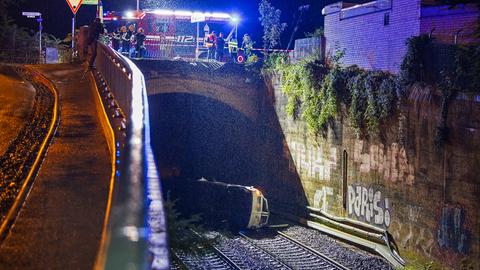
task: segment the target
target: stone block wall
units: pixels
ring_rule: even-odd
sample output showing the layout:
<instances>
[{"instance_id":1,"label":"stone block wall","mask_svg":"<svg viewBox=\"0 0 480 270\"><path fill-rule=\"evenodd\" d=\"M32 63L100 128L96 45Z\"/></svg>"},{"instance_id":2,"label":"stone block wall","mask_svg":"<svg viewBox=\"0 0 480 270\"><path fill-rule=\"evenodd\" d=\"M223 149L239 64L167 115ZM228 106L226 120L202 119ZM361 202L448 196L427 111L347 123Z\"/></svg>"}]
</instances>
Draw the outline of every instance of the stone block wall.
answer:
<instances>
[{"instance_id":1,"label":"stone block wall","mask_svg":"<svg viewBox=\"0 0 480 270\"><path fill-rule=\"evenodd\" d=\"M458 44L466 44L479 43L480 39L475 37L475 33L480 14L480 12L476 5L471 4L469 5L458 5L453 8L446 6L423 7L421 10L421 19L420 32L422 33L429 34L433 29L432 36L439 42L453 44L454 42L455 33L460 30L457 40Z\"/></svg>"},{"instance_id":2,"label":"stone block wall","mask_svg":"<svg viewBox=\"0 0 480 270\"><path fill-rule=\"evenodd\" d=\"M449 268L461 269L462 265L479 269L480 243L480 215L478 210L480 187L480 98L461 96L451 105L448 117L449 140L442 149L434 145L435 132L440 120L441 97L438 90L418 88L412 89L402 122L397 114L386 125L381 127L383 136L366 139L359 139L346 118L338 116L334 130L330 130L327 138L315 137L308 133L305 122L287 117L284 109L287 101L281 90L279 77L273 77L272 81L275 97L275 108L285 139L285 152L291 155L290 169L298 174L309 205L322 209L331 214L352 218L387 230L391 233L405 258L432 260ZM398 132L402 124L406 132Z\"/></svg>"}]
</instances>

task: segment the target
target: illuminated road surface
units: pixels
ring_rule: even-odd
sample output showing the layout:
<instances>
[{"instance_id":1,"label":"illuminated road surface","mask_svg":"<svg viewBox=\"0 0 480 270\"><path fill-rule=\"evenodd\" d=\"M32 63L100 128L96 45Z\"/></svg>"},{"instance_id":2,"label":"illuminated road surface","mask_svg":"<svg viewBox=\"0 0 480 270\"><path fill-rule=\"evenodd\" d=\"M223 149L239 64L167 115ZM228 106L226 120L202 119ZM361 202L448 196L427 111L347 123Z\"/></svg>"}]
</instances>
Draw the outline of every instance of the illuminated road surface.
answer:
<instances>
[{"instance_id":1,"label":"illuminated road surface","mask_svg":"<svg viewBox=\"0 0 480 270\"><path fill-rule=\"evenodd\" d=\"M0 156L4 153L10 142L15 138L29 116L32 110L33 102L35 95L35 89L29 84L24 82L14 71L11 66L0 66L0 146Z\"/></svg>"},{"instance_id":2,"label":"illuminated road surface","mask_svg":"<svg viewBox=\"0 0 480 270\"><path fill-rule=\"evenodd\" d=\"M83 72L82 67L77 65L48 65L40 68L47 77L53 81L59 90L61 111L60 116L60 124L30 193L14 225L0 247L0 269L92 269L99 244L107 200L109 182L111 171L109 150L96 116L94 98L88 79L80 82Z\"/></svg>"}]
</instances>

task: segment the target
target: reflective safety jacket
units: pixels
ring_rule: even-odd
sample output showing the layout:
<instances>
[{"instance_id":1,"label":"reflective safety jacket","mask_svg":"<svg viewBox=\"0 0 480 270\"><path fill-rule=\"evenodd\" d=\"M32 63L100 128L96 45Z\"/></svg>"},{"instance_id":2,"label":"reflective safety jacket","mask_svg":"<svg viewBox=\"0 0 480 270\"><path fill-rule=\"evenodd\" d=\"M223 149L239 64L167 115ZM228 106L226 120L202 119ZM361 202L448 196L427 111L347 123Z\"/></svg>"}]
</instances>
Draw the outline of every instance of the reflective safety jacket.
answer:
<instances>
[{"instance_id":1,"label":"reflective safety jacket","mask_svg":"<svg viewBox=\"0 0 480 270\"><path fill-rule=\"evenodd\" d=\"M229 53L237 53L238 51L238 41L236 39L232 39L232 40L228 42L228 45Z\"/></svg>"}]
</instances>

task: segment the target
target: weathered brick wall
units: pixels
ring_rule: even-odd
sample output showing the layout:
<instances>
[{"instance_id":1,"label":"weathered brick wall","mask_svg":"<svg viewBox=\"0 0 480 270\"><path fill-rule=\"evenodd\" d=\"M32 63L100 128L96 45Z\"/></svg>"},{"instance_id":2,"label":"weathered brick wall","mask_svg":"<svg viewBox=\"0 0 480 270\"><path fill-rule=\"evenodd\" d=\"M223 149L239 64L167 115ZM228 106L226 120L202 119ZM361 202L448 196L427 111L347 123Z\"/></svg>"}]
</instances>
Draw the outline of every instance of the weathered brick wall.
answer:
<instances>
[{"instance_id":1,"label":"weathered brick wall","mask_svg":"<svg viewBox=\"0 0 480 270\"><path fill-rule=\"evenodd\" d=\"M454 37L456 32L460 30L457 40L459 44L465 44L478 43L480 39L475 37L474 33L475 33L480 13L476 5L457 5L454 9L448 6L430 7L424 7L421 11L421 19L420 32L428 34L433 28L432 36L438 41L445 43L454 43Z\"/></svg>"},{"instance_id":2,"label":"weathered brick wall","mask_svg":"<svg viewBox=\"0 0 480 270\"><path fill-rule=\"evenodd\" d=\"M462 263L479 268L480 243L479 237L480 225L478 208L480 191L480 108L479 97L462 97L453 102L449 112L448 125L451 131L449 141L443 149L434 146L434 139L440 116L441 98L433 89L412 89L405 111L405 133L399 133L399 116L392 117L388 125L381 128L384 133L384 138L358 139L346 118L338 117L336 131L329 131L328 139L316 138L309 134L303 121L295 121L285 115L286 98L281 91L281 85L277 76L272 81L275 97L275 108L286 141L285 152L291 155L291 170L298 173L309 204L339 216L347 216L388 230L393 236L403 256L410 259L417 258L432 259L441 264L459 269ZM347 190L342 190L343 183L342 168L347 165ZM342 206L345 197L346 209Z\"/></svg>"},{"instance_id":3,"label":"weathered brick wall","mask_svg":"<svg viewBox=\"0 0 480 270\"><path fill-rule=\"evenodd\" d=\"M393 72L397 72L406 51L405 40L420 33L420 0L392 0L392 5L391 9L344 19L340 19L340 9L326 9L326 11L332 13L326 13L324 23L326 42L326 52L331 54L335 52L335 46L346 49L346 54L343 60L344 64L349 65L356 64L363 68L387 70ZM384 25L384 15L389 12L390 21L389 25Z\"/></svg>"}]
</instances>

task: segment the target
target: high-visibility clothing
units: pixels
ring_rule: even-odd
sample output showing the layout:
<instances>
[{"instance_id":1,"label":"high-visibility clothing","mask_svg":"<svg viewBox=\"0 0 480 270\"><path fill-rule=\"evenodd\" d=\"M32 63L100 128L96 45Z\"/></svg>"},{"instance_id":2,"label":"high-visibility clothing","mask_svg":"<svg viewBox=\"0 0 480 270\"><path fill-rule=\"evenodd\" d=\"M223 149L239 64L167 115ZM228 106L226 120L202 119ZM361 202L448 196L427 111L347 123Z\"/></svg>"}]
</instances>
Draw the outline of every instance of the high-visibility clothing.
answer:
<instances>
[{"instance_id":1,"label":"high-visibility clothing","mask_svg":"<svg viewBox=\"0 0 480 270\"><path fill-rule=\"evenodd\" d=\"M228 45L229 53L237 53L238 51L238 44L237 40L232 40L228 42Z\"/></svg>"}]
</instances>

